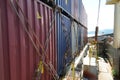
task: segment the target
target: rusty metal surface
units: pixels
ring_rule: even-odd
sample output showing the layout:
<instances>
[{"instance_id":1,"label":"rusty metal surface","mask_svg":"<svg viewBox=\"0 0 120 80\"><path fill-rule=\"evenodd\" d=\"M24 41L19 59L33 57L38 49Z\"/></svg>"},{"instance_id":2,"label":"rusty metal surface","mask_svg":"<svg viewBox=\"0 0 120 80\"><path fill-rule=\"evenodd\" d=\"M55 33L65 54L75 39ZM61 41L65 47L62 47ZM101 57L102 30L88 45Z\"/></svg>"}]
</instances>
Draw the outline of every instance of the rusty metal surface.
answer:
<instances>
[{"instance_id":1,"label":"rusty metal surface","mask_svg":"<svg viewBox=\"0 0 120 80\"><path fill-rule=\"evenodd\" d=\"M70 18L66 17L67 16L60 14L62 13L57 13L57 18L56 16L57 20L57 52L58 56L57 57L58 69L58 73L59 75L63 74L63 69L65 72L65 65L70 62L71 57L72 59L71 54L71 45L72 47L71 40L71 23Z\"/></svg>"},{"instance_id":2,"label":"rusty metal surface","mask_svg":"<svg viewBox=\"0 0 120 80\"><path fill-rule=\"evenodd\" d=\"M73 17L77 20L83 25L86 27L87 27L87 14L84 7L82 0L73 0L75 1L72 0L71 3L71 13Z\"/></svg>"},{"instance_id":3,"label":"rusty metal surface","mask_svg":"<svg viewBox=\"0 0 120 80\"><path fill-rule=\"evenodd\" d=\"M72 6L71 13L73 16L73 18L74 16L76 20L79 20L79 1L81 0L73 0L75 1L72 0L71 5L72 5L71 8Z\"/></svg>"},{"instance_id":4,"label":"rusty metal surface","mask_svg":"<svg viewBox=\"0 0 120 80\"><path fill-rule=\"evenodd\" d=\"M84 28L82 26L81 31L81 48L85 47L84 46Z\"/></svg>"},{"instance_id":5,"label":"rusty metal surface","mask_svg":"<svg viewBox=\"0 0 120 80\"><path fill-rule=\"evenodd\" d=\"M83 41L84 45L86 45L88 41L87 36L87 29L85 28L83 28Z\"/></svg>"},{"instance_id":6,"label":"rusty metal surface","mask_svg":"<svg viewBox=\"0 0 120 80\"><path fill-rule=\"evenodd\" d=\"M78 48L79 52L81 48L81 32L82 26L80 25L78 25Z\"/></svg>"},{"instance_id":7,"label":"rusty metal surface","mask_svg":"<svg viewBox=\"0 0 120 80\"><path fill-rule=\"evenodd\" d=\"M78 24L77 23L73 21L71 27L72 40L72 53L74 56L76 52L77 54L78 48Z\"/></svg>"},{"instance_id":8,"label":"rusty metal surface","mask_svg":"<svg viewBox=\"0 0 120 80\"><path fill-rule=\"evenodd\" d=\"M45 47L47 36L49 32L51 23L54 18L53 16L54 16L52 8L51 8L39 1L39 2L32 0L19 0L18 2L19 6L17 4L15 1L16 0L13 0L16 8L19 13L21 19L20 21L19 17L16 14L9 0L2 0L2 3L0 3L0 65L1 63L0 70L0 76L0 80L34 80L40 75L36 76L36 70L40 61L42 58L38 56L37 52L32 43L28 35L25 31L23 27L25 24L25 27L26 25L28 31L31 35L31 37L35 43L36 46L38 46L38 44L37 40L32 33L32 31L35 32L36 35L39 41L42 45L44 47ZM46 53L45 62L47 63L51 63L56 70L57 64L56 66L57 62L56 55L57 57L56 50L56 36L55 32L56 32L55 22L54 21L52 30L50 33L49 40L47 44L48 46L46 49ZM41 80L52 80L53 77L52 76L46 67L44 65L44 73L42 74L41 75ZM28 22L27 24L25 21L25 17L27 18ZM39 50L41 54L42 50L39 46ZM23 21L24 25L22 23L21 21L22 20ZM23 17L22 13L23 14L25 15ZM23 13L21 12L22 9ZM30 24L31 28L29 26Z\"/></svg>"}]
</instances>

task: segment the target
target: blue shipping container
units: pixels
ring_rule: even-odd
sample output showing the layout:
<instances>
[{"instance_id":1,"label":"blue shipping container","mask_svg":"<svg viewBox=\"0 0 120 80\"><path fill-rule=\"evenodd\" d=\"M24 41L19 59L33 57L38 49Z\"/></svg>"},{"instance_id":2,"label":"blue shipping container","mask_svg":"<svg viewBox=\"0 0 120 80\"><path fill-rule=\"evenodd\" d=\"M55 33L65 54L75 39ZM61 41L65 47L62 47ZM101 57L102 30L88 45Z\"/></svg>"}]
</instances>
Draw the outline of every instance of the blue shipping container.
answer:
<instances>
[{"instance_id":1,"label":"blue shipping container","mask_svg":"<svg viewBox=\"0 0 120 80\"><path fill-rule=\"evenodd\" d=\"M81 0L80 0L79 5L79 19L80 23L84 25L86 28L87 26L87 14L85 10L84 6Z\"/></svg>"},{"instance_id":2,"label":"blue shipping container","mask_svg":"<svg viewBox=\"0 0 120 80\"><path fill-rule=\"evenodd\" d=\"M78 28L78 49L80 52L81 46L81 25L79 23Z\"/></svg>"},{"instance_id":3,"label":"blue shipping container","mask_svg":"<svg viewBox=\"0 0 120 80\"><path fill-rule=\"evenodd\" d=\"M57 64L58 68L58 74L61 75L62 71L62 69L63 71L67 63L69 63L71 59L71 22L69 18L65 16L60 13L57 13L56 20L57 22L56 26L57 24L57 59L58 63L57 61L58 66Z\"/></svg>"},{"instance_id":4,"label":"blue shipping container","mask_svg":"<svg viewBox=\"0 0 120 80\"><path fill-rule=\"evenodd\" d=\"M81 27L81 48L85 47L84 46L84 27Z\"/></svg>"},{"instance_id":5,"label":"blue shipping container","mask_svg":"<svg viewBox=\"0 0 120 80\"><path fill-rule=\"evenodd\" d=\"M77 33L78 29L78 24L77 23L73 21L71 27L72 39L72 54L74 55L78 50L78 31Z\"/></svg>"},{"instance_id":6,"label":"blue shipping container","mask_svg":"<svg viewBox=\"0 0 120 80\"><path fill-rule=\"evenodd\" d=\"M74 1L72 0L56 0L57 5L62 8L62 9L66 11L70 14L71 14L71 1Z\"/></svg>"},{"instance_id":7,"label":"blue shipping container","mask_svg":"<svg viewBox=\"0 0 120 80\"><path fill-rule=\"evenodd\" d=\"M79 2L82 0L72 0L71 5L72 5L71 8L71 13L73 17L77 20L79 20Z\"/></svg>"}]
</instances>

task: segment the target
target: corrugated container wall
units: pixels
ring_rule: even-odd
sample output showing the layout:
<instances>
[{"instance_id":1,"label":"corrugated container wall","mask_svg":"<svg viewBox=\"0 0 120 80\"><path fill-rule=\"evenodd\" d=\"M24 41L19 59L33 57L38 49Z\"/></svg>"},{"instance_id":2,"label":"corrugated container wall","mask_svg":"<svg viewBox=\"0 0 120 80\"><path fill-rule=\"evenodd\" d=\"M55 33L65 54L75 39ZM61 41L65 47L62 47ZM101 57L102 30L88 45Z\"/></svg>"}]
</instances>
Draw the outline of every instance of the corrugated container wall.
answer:
<instances>
[{"instance_id":1,"label":"corrugated container wall","mask_svg":"<svg viewBox=\"0 0 120 80\"><path fill-rule=\"evenodd\" d=\"M56 69L56 44L56 36L55 32L56 32L55 22L53 22L53 27L51 32L49 33L51 23L54 19L54 14L52 9L39 1L38 3L36 0L20 0L17 2L14 1L16 0L11 0L13 1L11 4L10 0L2 0L2 2L0 2L0 74L0 80L33 80L41 78L41 80L51 80L53 79L49 69L51 68L46 67L44 63L45 62L51 67ZM42 49L39 44L41 44L46 52L44 57L38 56L41 55L42 55ZM42 60L42 58L44 58L44 62ZM38 55L37 52L41 54ZM48 35L48 33L49 34L49 38ZM54 71L53 69L52 73ZM38 67L39 64L39 69ZM48 42L47 40L48 38Z\"/></svg>"},{"instance_id":2,"label":"corrugated container wall","mask_svg":"<svg viewBox=\"0 0 120 80\"><path fill-rule=\"evenodd\" d=\"M82 0L71 0L71 13L73 17L77 20L79 20L79 2Z\"/></svg>"},{"instance_id":3,"label":"corrugated container wall","mask_svg":"<svg viewBox=\"0 0 120 80\"><path fill-rule=\"evenodd\" d=\"M87 34L87 30L88 29L84 28L84 34L85 46L87 44L88 40Z\"/></svg>"},{"instance_id":4,"label":"corrugated container wall","mask_svg":"<svg viewBox=\"0 0 120 80\"><path fill-rule=\"evenodd\" d=\"M72 35L72 54L75 55L73 54L77 53L78 49L78 31L77 33L78 29L78 24L77 23L73 21L72 24L71 29L72 33L71 31Z\"/></svg>"},{"instance_id":5,"label":"corrugated container wall","mask_svg":"<svg viewBox=\"0 0 120 80\"><path fill-rule=\"evenodd\" d=\"M87 29L83 27L81 29L81 47L83 48L87 42Z\"/></svg>"},{"instance_id":6,"label":"corrugated container wall","mask_svg":"<svg viewBox=\"0 0 120 80\"><path fill-rule=\"evenodd\" d=\"M65 16L60 13L57 13L57 44L58 48L57 46L58 50L57 48L58 52L57 50L58 56L57 55L58 65L58 74L61 75L62 74L64 69L65 69L66 64L70 62L71 56L71 22L69 18Z\"/></svg>"},{"instance_id":7,"label":"corrugated container wall","mask_svg":"<svg viewBox=\"0 0 120 80\"><path fill-rule=\"evenodd\" d=\"M78 49L80 52L81 48L81 31L82 27L79 23L78 28Z\"/></svg>"},{"instance_id":8,"label":"corrugated container wall","mask_svg":"<svg viewBox=\"0 0 120 80\"><path fill-rule=\"evenodd\" d=\"M84 46L84 27L81 27L81 48L85 47Z\"/></svg>"},{"instance_id":9,"label":"corrugated container wall","mask_svg":"<svg viewBox=\"0 0 120 80\"><path fill-rule=\"evenodd\" d=\"M77 22L79 22L86 27L87 27L87 15L83 4L82 0L72 0L71 3L72 7L71 5L71 13L73 17L77 20L79 21Z\"/></svg>"},{"instance_id":10,"label":"corrugated container wall","mask_svg":"<svg viewBox=\"0 0 120 80\"><path fill-rule=\"evenodd\" d=\"M74 1L72 0L56 0L57 5L62 8L62 9L66 11L70 14L71 14L71 1Z\"/></svg>"},{"instance_id":11,"label":"corrugated container wall","mask_svg":"<svg viewBox=\"0 0 120 80\"><path fill-rule=\"evenodd\" d=\"M82 2L82 0L80 0L79 5L79 19L80 23L86 27L87 27L87 14L85 10L84 6Z\"/></svg>"}]
</instances>

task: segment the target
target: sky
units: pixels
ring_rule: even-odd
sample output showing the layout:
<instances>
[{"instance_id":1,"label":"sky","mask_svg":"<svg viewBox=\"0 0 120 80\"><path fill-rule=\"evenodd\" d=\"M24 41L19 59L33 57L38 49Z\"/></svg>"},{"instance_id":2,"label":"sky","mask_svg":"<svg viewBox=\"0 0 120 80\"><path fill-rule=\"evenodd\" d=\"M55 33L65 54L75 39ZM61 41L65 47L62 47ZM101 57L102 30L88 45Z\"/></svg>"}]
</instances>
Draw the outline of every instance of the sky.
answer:
<instances>
[{"instance_id":1,"label":"sky","mask_svg":"<svg viewBox=\"0 0 120 80\"><path fill-rule=\"evenodd\" d=\"M103 32L101 31L103 30L104 31L108 29L110 30L111 28L113 31L114 21L114 5L106 5L106 0L101 0L100 10L99 21L98 26L97 24L98 9L99 0L82 0L87 13L88 19L88 33L91 32L95 31L95 27L97 26L99 27L99 31ZM88 36L91 36L91 34L88 34ZM101 34L103 33L98 33Z\"/></svg>"}]
</instances>

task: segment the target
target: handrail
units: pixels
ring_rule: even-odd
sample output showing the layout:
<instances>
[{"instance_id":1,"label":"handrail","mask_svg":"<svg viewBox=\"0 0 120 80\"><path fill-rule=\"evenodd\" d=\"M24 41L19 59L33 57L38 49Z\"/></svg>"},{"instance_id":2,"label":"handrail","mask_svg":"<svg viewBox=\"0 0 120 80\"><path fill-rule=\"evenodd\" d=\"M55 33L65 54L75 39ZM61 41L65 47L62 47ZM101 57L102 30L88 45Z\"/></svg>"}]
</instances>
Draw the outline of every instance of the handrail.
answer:
<instances>
[{"instance_id":1,"label":"handrail","mask_svg":"<svg viewBox=\"0 0 120 80\"><path fill-rule=\"evenodd\" d=\"M86 55L86 50L88 50L88 48L89 44L87 43L84 48L80 54L77 58L76 60L75 58L75 63L74 67L76 68L80 61L84 56L85 53Z\"/></svg>"}]
</instances>

